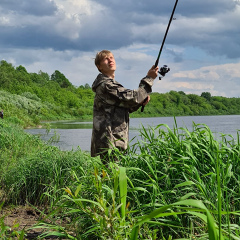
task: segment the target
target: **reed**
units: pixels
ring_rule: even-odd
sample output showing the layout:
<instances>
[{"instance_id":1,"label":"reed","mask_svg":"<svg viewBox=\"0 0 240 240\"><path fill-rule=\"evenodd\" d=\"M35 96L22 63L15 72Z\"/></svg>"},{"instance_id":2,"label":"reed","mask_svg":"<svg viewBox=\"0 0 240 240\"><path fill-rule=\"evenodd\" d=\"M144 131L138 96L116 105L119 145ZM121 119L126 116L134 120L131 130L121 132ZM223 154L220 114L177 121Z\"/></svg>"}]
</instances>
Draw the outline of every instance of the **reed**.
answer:
<instances>
[{"instance_id":1,"label":"reed","mask_svg":"<svg viewBox=\"0 0 240 240\"><path fill-rule=\"evenodd\" d=\"M65 208L65 214L71 218L71 222L81 227L76 228L75 235L77 239L209 239L239 239L238 229L239 225L239 171L238 163L239 159L239 139L235 139L231 136L221 135L221 140L216 140L208 126L193 123L193 131L183 128L176 127L172 130L166 125L159 125L155 128L142 128L141 132L142 140L129 149L128 154L123 155L116 149L115 154L119 160L119 164L110 163L108 168L102 166L94 171L92 177L88 175L81 175L77 181L80 185L74 184L65 189L68 194L63 196L57 204L61 210Z\"/></svg>"},{"instance_id":2,"label":"reed","mask_svg":"<svg viewBox=\"0 0 240 240\"><path fill-rule=\"evenodd\" d=\"M24 132L22 128L13 125L2 121L0 124L1 131L0 132L0 161L1 165L0 167L1 173L0 177L1 189L4 193L3 199L5 197L7 204L24 204L27 202L36 205L52 204L58 197L62 188L72 182L72 171L79 166L81 166L90 171L93 169L94 160L93 162L87 153L83 152L79 149L78 151L62 151L57 147L48 145L48 142L42 142L38 136L33 136Z\"/></svg>"},{"instance_id":3,"label":"reed","mask_svg":"<svg viewBox=\"0 0 240 240\"><path fill-rule=\"evenodd\" d=\"M11 194L6 195L18 203L23 193L25 201L31 201L35 204L48 204L53 211L45 215L45 219L37 227L44 227L47 231L42 237L46 237L49 233L68 239L170 239L221 239L240 239L239 205L240 169L239 162L240 156L239 133L236 140L230 135L221 134L217 139L207 125L193 123L193 130L177 128L177 124L172 130L167 125L161 124L155 127L142 128L140 132L142 139L137 143L128 149L128 154L122 154L116 149L115 154L119 162L111 162L106 166L97 158L90 158L88 154L78 151L74 152L70 151L62 152L58 149L39 143L37 152L32 141L32 154L26 154L18 149L15 154L18 158L18 164L5 165L1 183L8 187L3 190L10 190ZM11 134L0 139L5 145L5 150L15 133L8 130ZM66 219L63 223L59 225L59 219ZM22 149L27 147L22 142Z\"/></svg>"}]
</instances>

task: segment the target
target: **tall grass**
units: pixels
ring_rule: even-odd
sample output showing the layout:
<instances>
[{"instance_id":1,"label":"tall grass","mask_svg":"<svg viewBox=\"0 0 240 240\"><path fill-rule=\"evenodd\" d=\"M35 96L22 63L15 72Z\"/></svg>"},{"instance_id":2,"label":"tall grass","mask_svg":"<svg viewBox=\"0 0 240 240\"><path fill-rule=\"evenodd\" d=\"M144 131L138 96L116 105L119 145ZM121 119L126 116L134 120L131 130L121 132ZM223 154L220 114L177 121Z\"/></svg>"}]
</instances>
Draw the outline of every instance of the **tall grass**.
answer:
<instances>
[{"instance_id":1,"label":"tall grass","mask_svg":"<svg viewBox=\"0 0 240 240\"><path fill-rule=\"evenodd\" d=\"M39 205L48 204L56 200L62 187L66 186L72 182L72 172L76 167L81 166L90 171L93 169L94 164L99 164L98 161L90 161L89 154L83 152L79 149L78 151L62 151L57 147L48 145L46 142L41 141L39 137L26 133L20 128L8 123L4 120L0 122L0 166L1 176L0 174L1 189L4 193L6 200L6 202L14 204L23 204L27 202L32 204Z\"/></svg>"},{"instance_id":2,"label":"tall grass","mask_svg":"<svg viewBox=\"0 0 240 240\"><path fill-rule=\"evenodd\" d=\"M216 139L207 125L193 124L193 131L183 128L176 127L172 130L166 125L159 125L155 128L146 129L142 128L141 132L142 140L130 149L127 155L122 155L117 149L115 153L121 167L116 164L110 165L111 167L103 170L104 174L99 170L92 175L96 176L82 175L77 181L81 187L76 182L68 188L68 195L64 195L58 203L61 210L64 209L73 222L80 224L83 228L77 227L75 238L80 239L116 239L228 239L239 239L239 152L239 138L234 140L232 136L221 135L221 140ZM125 181L121 183L115 179L127 179L127 188ZM122 206L126 206L124 211Z\"/></svg>"},{"instance_id":3,"label":"tall grass","mask_svg":"<svg viewBox=\"0 0 240 240\"><path fill-rule=\"evenodd\" d=\"M149 193L149 201L144 211L148 211L149 207L170 204L181 199L190 198L200 200L204 203L209 211L214 215L219 227L219 235L224 234L232 238L232 230L239 225L238 211L239 209L239 161L240 159L239 134L237 140L230 136L222 135L221 142L215 139L210 129L205 125L193 124L193 131L191 132L183 128L175 128L172 130L166 125L159 125L154 129L146 130L144 127L141 132L143 139L142 143L138 144L140 152L135 157L129 156L125 157L124 164L134 169L129 169L132 181L134 185L144 187ZM194 225L195 230L190 229L195 235L202 235L202 229L193 224L201 225L192 217L186 218L182 216L178 216L174 221L184 227L187 222ZM136 171L136 162L141 163L138 166L141 171ZM179 230L177 236L182 237ZM184 236L188 231L186 226Z\"/></svg>"},{"instance_id":4,"label":"tall grass","mask_svg":"<svg viewBox=\"0 0 240 240\"><path fill-rule=\"evenodd\" d=\"M5 165L3 177L1 179L7 198L17 203L21 203L21 198L34 204L48 204L53 211L45 214L47 221L43 221L37 226L48 230L42 237L52 234L69 239L183 239L240 239L239 204L239 172L240 149L239 142L239 133L236 139L229 135L222 134L218 140L207 126L193 123L193 131L183 128L177 128L177 124L173 129L163 124L147 129L143 127L140 134L143 139L127 150L128 154L123 155L116 149L114 159L118 158L118 163L112 161L106 166L102 164L98 158L92 158L87 154L80 151L72 152L73 151L63 152L56 148L41 143L36 147L32 147L28 154L24 151L16 151L17 164ZM10 129L4 138L0 138L6 149L13 138L17 138ZM31 139L32 143L27 146L34 145L34 141L40 141ZM22 143L21 149L27 147ZM22 140L18 139L19 145Z\"/></svg>"}]
</instances>

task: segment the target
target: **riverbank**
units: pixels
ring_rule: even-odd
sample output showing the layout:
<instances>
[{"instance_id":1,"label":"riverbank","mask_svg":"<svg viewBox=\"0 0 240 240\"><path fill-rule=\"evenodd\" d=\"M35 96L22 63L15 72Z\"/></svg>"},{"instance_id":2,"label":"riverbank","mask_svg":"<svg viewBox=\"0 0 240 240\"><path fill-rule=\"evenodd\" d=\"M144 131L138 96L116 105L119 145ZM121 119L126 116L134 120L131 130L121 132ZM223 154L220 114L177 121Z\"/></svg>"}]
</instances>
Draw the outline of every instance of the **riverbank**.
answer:
<instances>
[{"instance_id":1,"label":"riverbank","mask_svg":"<svg viewBox=\"0 0 240 240\"><path fill-rule=\"evenodd\" d=\"M57 193L63 187L69 185L69 182L72 177L70 173L77 166L85 165L90 159L90 155L80 150L73 152L72 151L64 152L53 146L49 146L38 137L27 133L23 131L22 127L12 124L4 120L0 122L0 183L1 187L0 192L0 239L10 239L10 237L21 239L34 239L43 232L44 228L33 228L35 224L45 219L47 214L52 210L51 205L54 197L56 198L59 194ZM23 232L26 236L22 238L19 237ZM50 239L57 239L56 235ZM57 192L53 192L55 188Z\"/></svg>"},{"instance_id":2,"label":"riverbank","mask_svg":"<svg viewBox=\"0 0 240 240\"><path fill-rule=\"evenodd\" d=\"M240 183L236 177L240 174L239 160L240 152L239 139L230 141L223 137L220 143L214 139L214 135L208 127L196 125L192 131L187 130L181 131L177 128L171 129L164 124L158 126L157 132L143 128L140 133L145 140L141 143L130 148L127 155L122 155L116 151L116 156L119 160L118 164L113 162L104 167L99 158L92 158L80 149L76 151L62 151L41 141L38 137L25 133L21 128L1 120L0 125L0 157L1 187L2 195L1 202L5 201L4 207L14 206L10 212L14 219L14 212L22 214L18 207L23 206L23 214L36 214L26 206L32 206L35 211L41 212L41 221L36 223L38 228L43 228L51 235L60 236L64 239L98 239L102 237L106 239L147 239L190 238L207 239L220 234L228 238L239 238L238 230L240 226L238 214L240 204L238 191ZM9 237L10 232L5 228L0 231L3 236ZM22 232L16 228L15 237ZM28 234L29 229L25 228L22 234ZM140 152L136 153L135 148L139 148ZM8 219L2 217L0 221ZM29 216L25 215L26 221Z\"/></svg>"},{"instance_id":3,"label":"riverbank","mask_svg":"<svg viewBox=\"0 0 240 240\"><path fill-rule=\"evenodd\" d=\"M4 118L13 123L26 127L40 125L44 121L49 121L81 119L83 120L92 119L93 109L94 94L90 88L80 88L76 89L73 87L65 89L60 87L57 82L51 81L46 81L46 79L41 79L45 82L44 86L40 83L32 82L32 85L25 89L26 85L22 82L24 86L19 85L19 82L15 85L21 89L12 89L0 90L0 108L4 110ZM215 97L205 93L200 96L192 94L186 94L182 92L169 91L171 92L163 94L157 93L151 93L151 100L142 113L140 109L130 115L134 118L178 116L196 116L227 115L240 114L240 98L235 98ZM52 92L48 90L52 88Z\"/></svg>"}]
</instances>

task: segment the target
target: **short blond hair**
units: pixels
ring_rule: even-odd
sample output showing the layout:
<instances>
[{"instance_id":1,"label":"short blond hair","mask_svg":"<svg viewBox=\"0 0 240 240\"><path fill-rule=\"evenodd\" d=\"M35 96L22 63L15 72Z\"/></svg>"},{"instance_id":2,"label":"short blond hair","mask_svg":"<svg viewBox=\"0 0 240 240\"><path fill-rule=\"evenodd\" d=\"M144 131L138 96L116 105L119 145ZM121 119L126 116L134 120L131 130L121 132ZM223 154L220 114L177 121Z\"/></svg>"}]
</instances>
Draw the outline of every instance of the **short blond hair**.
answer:
<instances>
[{"instance_id":1,"label":"short blond hair","mask_svg":"<svg viewBox=\"0 0 240 240\"><path fill-rule=\"evenodd\" d=\"M100 71L98 67L103 59L110 54L112 54L112 52L108 50L103 50L99 52L96 54L95 60L95 64L99 71Z\"/></svg>"}]
</instances>

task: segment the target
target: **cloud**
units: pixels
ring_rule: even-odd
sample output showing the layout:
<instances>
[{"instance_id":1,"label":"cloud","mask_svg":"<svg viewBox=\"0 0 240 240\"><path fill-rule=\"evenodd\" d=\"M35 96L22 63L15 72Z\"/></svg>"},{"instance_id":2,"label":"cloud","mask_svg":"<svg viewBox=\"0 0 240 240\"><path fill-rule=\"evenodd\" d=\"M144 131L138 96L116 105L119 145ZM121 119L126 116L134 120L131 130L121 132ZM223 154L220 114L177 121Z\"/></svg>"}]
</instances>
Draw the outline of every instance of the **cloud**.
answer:
<instances>
[{"instance_id":1,"label":"cloud","mask_svg":"<svg viewBox=\"0 0 240 240\"><path fill-rule=\"evenodd\" d=\"M142 0L137 3L127 0L120 1L104 0L100 3L91 1L84 0L80 1L72 0L67 1L59 0L52 1L48 0L44 0L37 4L35 0L32 1L28 0L14 2L5 0L1 3L2 15L0 22L1 27L0 32L1 36L0 43L8 46L51 48L58 50L73 50L92 51L105 48L114 49L129 46L135 43L156 44L160 44L164 36L174 1L164 3L151 0L146 2ZM166 43L185 47L186 45L200 48L212 55L225 55L231 58L237 58L239 55L238 26L232 22L239 20L240 9L236 2L227 0L201 1L189 1L179 2L176 11L177 20L172 23ZM181 57L177 56L175 61L181 61ZM223 34L227 32L228 30L229 34Z\"/></svg>"},{"instance_id":2,"label":"cloud","mask_svg":"<svg viewBox=\"0 0 240 240\"><path fill-rule=\"evenodd\" d=\"M42 16L52 15L57 9L55 4L54 1L46 0L40 0L42 1L34 0L30 0L32 1L26 0L1 0L0 7L0 9L4 10L4 13L14 13L31 15Z\"/></svg>"},{"instance_id":3,"label":"cloud","mask_svg":"<svg viewBox=\"0 0 240 240\"><path fill-rule=\"evenodd\" d=\"M32 0L0 0L0 44L1 58L18 65L26 65L27 70L37 72L41 70L50 74L57 70L63 72L75 86L92 82L98 73L94 66L93 59L97 51L108 48L114 52L118 65L116 76L123 85L130 88L136 88L140 79L145 76L149 68L154 64L165 33L175 0L165 1L141 0L137 1L125 0L66 0L44 0L40 1ZM185 90L194 93L208 90L213 94L229 96L238 96L240 89L239 83L240 41L239 29L240 13L240 2L236 0L206 0L198 1L187 0L179 1L174 16L176 20L172 22L160 59L160 65L166 64L172 69L162 81L156 81L154 91Z\"/></svg>"},{"instance_id":4,"label":"cloud","mask_svg":"<svg viewBox=\"0 0 240 240\"><path fill-rule=\"evenodd\" d=\"M210 82L213 81L219 81L222 79L226 79L230 80L236 77L240 76L240 63L236 63L238 64L226 64L213 66L203 67L199 69L191 71L181 71L177 73L173 74L173 77L178 79L180 78L199 79Z\"/></svg>"},{"instance_id":5,"label":"cloud","mask_svg":"<svg viewBox=\"0 0 240 240\"><path fill-rule=\"evenodd\" d=\"M170 89L178 91L183 91L186 93L194 93L199 95L203 92L210 92L214 95L229 96L240 96L239 92L240 84L239 80L240 72L240 63L235 64L227 64L203 67L199 69L190 71L180 71L171 75L164 81L162 81L163 87L161 83L161 90L160 90L160 86L157 86L156 90L159 91L164 91L164 89Z\"/></svg>"},{"instance_id":6,"label":"cloud","mask_svg":"<svg viewBox=\"0 0 240 240\"><path fill-rule=\"evenodd\" d=\"M234 11L234 10L237 4L238 5L236 1L226 0L210 0L212 1L204 0L200 1L184 0L186 1L179 2L178 7L179 11L177 12L181 13L181 15L192 18L207 17L205 16L212 17L220 13L225 13Z\"/></svg>"},{"instance_id":7,"label":"cloud","mask_svg":"<svg viewBox=\"0 0 240 240\"><path fill-rule=\"evenodd\" d=\"M172 1L164 1L166 2L152 0L135 2L130 0L120 0L122 1L114 0L101 0L101 4L115 12L126 13L130 13L136 12L143 15L148 14L158 16L162 15L170 17L175 1L171 0ZM237 2L226 0L214 0L210 1L206 0L198 1L187 0L183 1L179 1L177 5L176 13L180 13L184 16L197 16L195 15L201 16L212 15L220 12L231 11L234 9L237 4ZM96 4L99 1L95 0Z\"/></svg>"}]
</instances>

